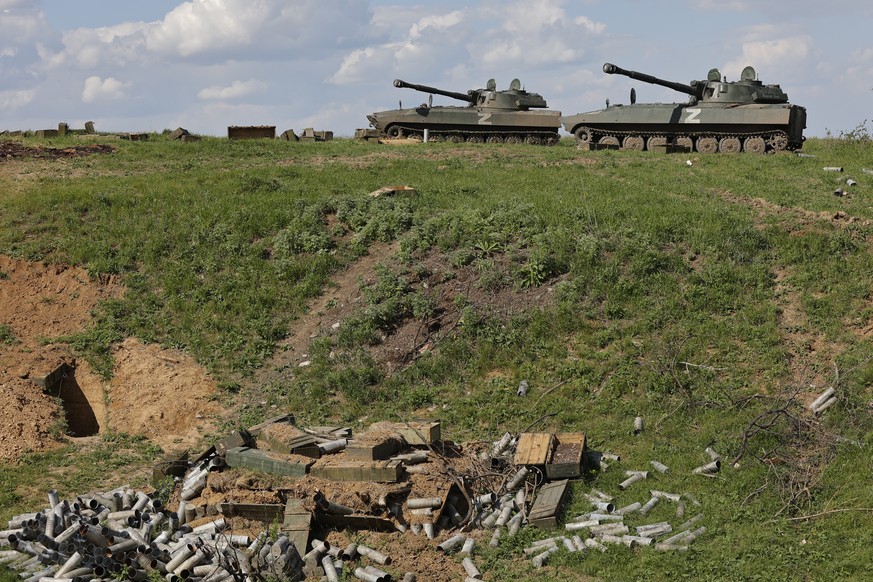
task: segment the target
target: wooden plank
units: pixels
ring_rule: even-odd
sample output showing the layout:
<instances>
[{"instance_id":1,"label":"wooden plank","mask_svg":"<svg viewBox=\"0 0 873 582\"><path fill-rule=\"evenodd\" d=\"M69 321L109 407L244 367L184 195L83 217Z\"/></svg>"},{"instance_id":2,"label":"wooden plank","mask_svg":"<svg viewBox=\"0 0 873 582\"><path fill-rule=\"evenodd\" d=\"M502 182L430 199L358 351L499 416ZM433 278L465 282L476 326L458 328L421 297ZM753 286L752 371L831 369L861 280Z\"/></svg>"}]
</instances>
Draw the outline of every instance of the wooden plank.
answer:
<instances>
[{"instance_id":1,"label":"wooden plank","mask_svg":"<svg viewBox=\"0 0 873 582\"><path fill-rule=\"evenodd\" d=\"M522 433L519 438L514 459L514 465L545 465L551 454L554 439L554 435L550 433Z\"/></svg>"},{"instance_id":2,"label":"wooden plank","mask_svg":"<svg viewBox=\"0 0 873 582\"><path fill-rule=\"evenodd\" d=\"M394 460L390 461L360 462L360 463L349 462L327 465L316 464L311 468L310 475L336 481L365 481L391 483L399 481L402 473L402 462Z\"/></svg>"},{"instance_id":3,"label":"wooden plank","mask_svg":"<svg viewBox=\"0 0 873 582\"><path fill-rule=\"evenodd\" d=\"M545 467L546 477L550 479L575 478L582 475L583 456L586 449L586 439L584 433L555 433L554 446L548 462Z\"/></svg>"},{"instance_id":4,"label":"wooden plank","mask_svg":"<svg viewBox=\"0 0 873 582\"><path fill-rule=\"evenodd\" d=\"M217 511L227 516L237 516L269 523L284 518L285 505L279 504L249 504L225 502L217 504Z\"/></svg>"},{"instance_id":5,"label":"wooden plank","mask_svg":"<svg viewBox=\"0 0 873 582\"><path fill-rule=\"evenodd\" d=\"M305 463L298 460L281 459L281 457L271 456L264 452L246 447L240 447L227 450L226 461L229 467L242 467L263 472L294 477L302 477L306 475L312 462Z\"/></svg>"},{"instance_id":6,"label":"wooden plank","mask_svg":"<svg viewBox=\"0 0 873 582\"><path fill-rule=\"evenodd\" d=\"M561 480L549 483L540 488L540 490L531 508L528 518L531 524L544 529L556 528L558 515L563 505L568 488L568 480Z\"/></svg>"}]
</instances>

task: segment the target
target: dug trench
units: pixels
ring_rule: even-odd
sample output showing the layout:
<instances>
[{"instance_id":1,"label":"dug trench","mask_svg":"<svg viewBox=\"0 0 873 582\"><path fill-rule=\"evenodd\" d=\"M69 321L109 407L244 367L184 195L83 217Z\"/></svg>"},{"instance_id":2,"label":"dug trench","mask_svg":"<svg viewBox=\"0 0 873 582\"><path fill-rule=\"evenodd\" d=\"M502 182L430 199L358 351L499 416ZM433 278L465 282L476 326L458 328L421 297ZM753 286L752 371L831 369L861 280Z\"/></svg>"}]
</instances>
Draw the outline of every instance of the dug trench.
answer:
<instances>
[{"instance_id":1,"label":"dug trench","mask_svg":"<svg viewBox=\"0 0 873 582\"><path fill-rule=\"evenodd\" d=\"M211 399L217 384L189 355L128 338L112 347L113 365L111 380L103 380L84 359L76 359L70 346L58 339L88 329L92 324L92 313L101 301L122 296L125 288L112 276L96 282L81 268L31 262L0 256L0 461L15 459L24 453L51 450L69 439L79 439L109 432L120 432L145 436L163 448L181 448L195 444L211 429L221 410Z\"/></svg>"}]
</instances>

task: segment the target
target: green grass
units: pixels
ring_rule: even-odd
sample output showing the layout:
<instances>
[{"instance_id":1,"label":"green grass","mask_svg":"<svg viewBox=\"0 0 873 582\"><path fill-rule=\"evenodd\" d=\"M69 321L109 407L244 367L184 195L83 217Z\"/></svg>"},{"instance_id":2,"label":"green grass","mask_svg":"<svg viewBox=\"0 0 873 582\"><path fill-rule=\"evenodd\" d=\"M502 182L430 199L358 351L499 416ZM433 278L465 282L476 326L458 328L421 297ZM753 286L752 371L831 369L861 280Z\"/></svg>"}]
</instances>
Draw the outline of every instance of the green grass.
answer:
<instances>
[{"instance_id":1,"label":"green grass","mask_svg":"<svg viewBox=\"0 0 873 582\"><path fill-rule=\"evenodd\" d=\"M703 504L708 533L682 554L620 548L583 557L560 554L543 573L516 559L528 535L484 556L490 579L571 579L581 574L609 579L863 579L869 572L873 526L873 497L869 452L831 437L870 441L871 342L868 330L873 314L873 179L859 170L873 167L873 147L864 141L810 139L803 150L817 157L657 155L627 152L578 152L566 142L554 148L425 146L406 148L374 147L345 140L316 144L212 139L182 144L155 138L150 142L118 143L117 153L56 162L25 161L32 173L18 181L0 176L0 254L84 265L92 274L119 273L129 292L101 307L95 329L66 339L108 375L108 346L127 334L189 351L228 387L225 398L241 406L227 426L253 424L277 405L310 422L400 419L432 406L453 440L497 438L505 430L516 431L545 416L536 428L586 431L592 448L620 451L624 461L575 488L572 512L585 508L580 492L591 485L614 492L625 468L642 468L654 457L671 467L656 488L694 492ZM364 349L405 318L427 319L434 305L412 283L427 252L443 255L450 271L474 265L484 288L553 289L554 305L499 318L457 296L454 304L464 314L452 336L404 370L388 372ZM396 241L400 246L394 270L382 266L376 285L363 290L367 303L336 339L321 338L310 348L311 365L264 385L254 381L276 344L334 273L368 251L374 241ZM702 448L711 446L733 459L748 423L801 387L809 394L811 377L831 379L840 370L840 403L821 419L821 428L795 434L787 423L752 438L738 470L726 468L716 480L690 477L690 468L707 460ZM0 507L23 508L35 498L21 493L25 482L42 494L54 484L38 472L53 464L78 473L88 465L68 449L26 462L4 470ZM821 468L805 493L787 503L784 483L797 461ZM418 197L370 198L367 193L393 183L415 186ZM648 429L638 438L628 434L633 416L644 415ZM783 321L787 301L805 318L789 326ZM525 399L514 396L519 380L528 379L532 390ZM68 492L81 494L90 482L72 480ZM822 347L797 355L793 341ZM822 166L845 166L844 174L823 173ZM666 505L651 515L653 521L668 518ZM632 489L619 498L625 502L642 499ZM803 400L789 410L804 419ZM767 466L755 457L787 460ZM841 184L849 196L831 194ZM860 184L846 188L849 175Z\"/></svg>"}]
</instances>

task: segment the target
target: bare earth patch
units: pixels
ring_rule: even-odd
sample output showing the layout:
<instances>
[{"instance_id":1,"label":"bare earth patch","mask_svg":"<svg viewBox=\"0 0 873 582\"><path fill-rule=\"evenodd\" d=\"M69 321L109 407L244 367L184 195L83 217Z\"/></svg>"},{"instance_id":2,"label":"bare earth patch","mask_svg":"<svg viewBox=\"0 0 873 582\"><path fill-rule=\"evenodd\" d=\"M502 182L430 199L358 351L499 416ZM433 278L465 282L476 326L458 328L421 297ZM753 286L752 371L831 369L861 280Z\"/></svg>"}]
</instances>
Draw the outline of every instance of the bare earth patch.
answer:
<instances>
[{"instance_id":1,"label":"bare earth patch","mask_svg":"<svg viewBox=\"0 0 873 582\"><path fill-rule=\"evenodd\" d=\"M439 342L453 331L459 323L461 312L455 302L459 296L479 313L504 319L531 309L543 308L553 300L552 287L547 285L520 290L510 285L488 289L481 286L480 276L473 266L457 267L450 265L445 256L437 252L429 252L416 260L416 266L428 275L420 280L408 274L404 277L414 290L421 291L433 299L436 306L434 318L427 322L409 317L389 333L383 334L378 343L367 348L376 361L389 373L404 368L425 352L438 349ZM376 265L383 264L396 273L404 270L394 256L398 248L397 243L387 244L378 243L371 246L369 254L361 258L335 277L330 287L309 305L309 309L292 324L288 337L278 346L272 361L261 370L266 376L275 375L275 371L292 370L308 360L309 343L317 338L337 334L347 319L368 305L361 287L377 282Z\"/></svg>"},{"instance_id":2,"label":"bare earth patch","mask_svg":"<svg viewBox=\"0 0 873 582\"><path fill-rule=\"evenodd\" d=\"M210 399L216 390L216 383L190 355L153 344L146 345L134 338L128 338L115 348L114 355L115 363L112 380L107 390L109 426L112 430L144 435L164 449L193 446L199 441L203 431L213 429L212 422L220 412L220 407Z\"/></svg>"},{"instance_id":3,"label":"bare earth patch","mask_svg":"<svg viewBox=\"0 0 873 582\"><path fill-rule=\"evenodd\" d=\"M829 341L824 334L815 332L811 329L798 292L791 286L791 274L787 269L778 268L775 273L775 300L780 309L779 324L790 360L791 379L792 385L803 389L802 397L812 398L833 382L835 377L834 360L846 347ZM765 220L772 216L783 216L790 218L792 226L798 232L807 232L818 224L829 223L838 228L844 228L850 225L870 226L871 221L857 218L840 211L835 213L810 211L802 208L783 207L763 199L738 196L729 192L720 192L724 199L753 209L757 215L756 228L765 229ZM846 326L863 337L868 328L862 324Z\"/></svg>"},{"instance_id":4,"label":"bare earth patch","mask_svg":"<svg viewBox=\"0 0 873 582\"><path fill-rule=\"evenodd\" d=\"M14 158L32 158L53 159L75 157L83 156L100 153L109 153L113 152L115 148L107 145L99 144L92 144L72 146L64 148L58 148L38 146L29 146L13 141L0 142L0 160L4 160Z\"/></svg>"},{"instance_id":5,"label":"bare earth patch","mask_svg":"<svg viewBox=\"0 0 873 582\"><path fill-rule=\"evenodd\" d=\"M822 221L829 222L836 226L845 227L849 225L871 226L873 221L849 215L842 211L832 212L817 212L801 208L785 207L760 198L756 198L739 196L727 191L723 191L718 194L727 201L754 209L760 218L774 215L778 216L783 215L790 217L795 224L807 226ZM761 223L760 228L765 227Z\"/></svg>"},{"instance_id":6,"label":"bare earth patch","mask_svg":"<svg viewBox=\"0 0 873 582\"><path fill-rule=\"evenodd\" d=\"M190 356L155 346L146 346L130 338L114 348L114 378L107 383L84 361L76 359L68 345L55 342L54 338L83 331L92 323L91 313L103 299L122 296L124 289L114 277L94 282L84 269L23 261L0 256L0 459L12 459L24 452L47 450L57 445L67 436L79 437L102 433L108 430L148 436L163 447L179 444L193 444L209 426L208 417L218 413L218 406L208 400L216 384ZM50 373L65 363L71 367L58 386L47 393L32 380Z\"/></svg>"}]
</instances>

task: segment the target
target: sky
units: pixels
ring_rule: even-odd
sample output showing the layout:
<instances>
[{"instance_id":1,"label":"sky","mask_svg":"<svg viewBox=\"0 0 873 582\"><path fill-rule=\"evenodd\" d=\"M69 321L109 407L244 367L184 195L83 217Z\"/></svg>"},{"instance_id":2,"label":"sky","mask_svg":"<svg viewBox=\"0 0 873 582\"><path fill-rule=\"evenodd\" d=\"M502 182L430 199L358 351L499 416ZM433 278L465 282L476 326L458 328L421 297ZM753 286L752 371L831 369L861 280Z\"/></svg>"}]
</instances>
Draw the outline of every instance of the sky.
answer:
<instances>
[{"instance_id":1,"label":"sky","mask_svg":"<svg viewBox=\"0 0 873 582\"><path fill-rule=\"evenodd\" d=\"M226 135L228 125L276 125L277 133L311 127L345 137L368 125L366 114L426 102L428 95L391 85L395 78L459 92L484 87L490 77L504 90L514 77L566 115L600 109L606 101L627 104L630 89L635 87L638 102L683 102L685 94L601 72L604 61L682 83L704 78L713 66L734 81L746 65L753 65L764 83L779 83L792 103L807 107L807 137L837 135L873 118L873 3L868 0L501 0L127 0L0 0L0 130L55 128L60 121L78 129L91 119L98 131L125 132L160 131L180 127L201 135ZM434 105L464 105L445 97L434 97Z\"/></svg>"}]
</instances>

